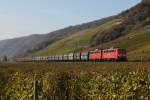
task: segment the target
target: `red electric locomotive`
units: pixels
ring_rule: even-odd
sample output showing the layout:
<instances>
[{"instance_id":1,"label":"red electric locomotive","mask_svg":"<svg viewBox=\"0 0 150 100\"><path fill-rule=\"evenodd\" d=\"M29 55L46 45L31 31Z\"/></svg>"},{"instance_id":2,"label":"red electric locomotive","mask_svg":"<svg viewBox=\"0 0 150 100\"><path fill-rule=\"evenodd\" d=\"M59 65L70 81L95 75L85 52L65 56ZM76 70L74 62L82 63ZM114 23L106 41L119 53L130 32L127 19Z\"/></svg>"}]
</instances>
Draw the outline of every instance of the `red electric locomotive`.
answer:
<instances>
[{"instance_id":1,"label":"red electric locomotive","mask_svg":"<svg viewBox=\"0 0 150 100\"><path fill-rule=\"evenodd\" d=\"M126 53L126 49L120 48L116 48L114 49L107 49L102 51L102 58L103 60L112 61L126 61L127 59Z\"/></svg>"},{"instance_id":2,"label":"red electric locomotive","mask_svg":"<svg viewBox=\"0 0 150 100\"><path fill-rule=\"evenodd\" d=\"M98 61L102 61L102 50L95 50L97 51L93 51L89 52L89 60L94 61L92 60Z\"/></svg>"},{"instance_id":3,"label":"red electric locomotive","mask_svg":"<svg viewBox=\"0 0 150 100\"><path fill-rule=\"evenodd\" d=\"M126 61L127 60L126 49L120 48L116 48L114 49L97 50L89 53L89 58L90 60L101 61Z\"/></svg>"}]
</instances>

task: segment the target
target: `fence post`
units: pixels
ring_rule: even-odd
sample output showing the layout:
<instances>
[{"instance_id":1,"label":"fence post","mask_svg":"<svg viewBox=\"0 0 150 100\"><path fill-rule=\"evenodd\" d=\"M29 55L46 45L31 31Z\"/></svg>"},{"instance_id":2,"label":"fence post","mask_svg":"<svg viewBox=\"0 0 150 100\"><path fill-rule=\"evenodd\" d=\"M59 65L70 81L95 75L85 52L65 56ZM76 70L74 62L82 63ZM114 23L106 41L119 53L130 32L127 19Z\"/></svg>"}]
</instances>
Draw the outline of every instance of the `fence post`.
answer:
<instances>
[{"instance_id":1,"label":"fence post","mask_svg":"<svg viewBox=\"0 0 150 100\"><path fill-rule=\"evenodd\" d=\"M32 100L38 100L38 88L37 90L38 85L38 81L36 80L34 80L34 99Z\"/></svg>"}]
</instances>

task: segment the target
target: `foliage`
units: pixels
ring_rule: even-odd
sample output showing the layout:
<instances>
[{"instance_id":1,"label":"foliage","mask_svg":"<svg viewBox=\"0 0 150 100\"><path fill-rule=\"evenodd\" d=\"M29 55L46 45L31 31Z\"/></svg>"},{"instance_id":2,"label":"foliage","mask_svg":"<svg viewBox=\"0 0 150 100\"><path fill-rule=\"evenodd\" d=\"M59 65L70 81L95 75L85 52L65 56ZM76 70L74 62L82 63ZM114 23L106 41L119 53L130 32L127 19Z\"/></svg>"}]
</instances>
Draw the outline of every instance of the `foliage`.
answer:
<instances>
[{"instance_id":1,"label":"foliage","mask_svg":"<svg viewBox=\"0 0 150 100\"><path fill-rule=\"evenodd\" d=\"M150 72L149 67L143 67L145 66L149 66L149 63L138 63L134 68L133 64L131 63L122 63L118 64L114 63L109 64L101 63L100 64L94 63L88 63L89 65L82 67L77 66L75 69L73 66L77 65L72 63L64 64L65 69L61 69L61 67L57 67L55 63L52 63L51 68L43 69L40 68L38 71L17 70L11 71L7 71L7 75L5 72L1 72L0 75L0 92L1 98L13 100L31 100L33 97L34 92L33 85L34 80L38 80L39 81L38 86L38 96L40 100L123 100L125 99L130 100L134 100L141 99L146 100L150 99ZM34 66L39 64L32 64ZM112 68L110 68L114 66L113 65L117 67ZM101 70L97 72L98 68ZM83 63L84 66L87 63ZM72 69L69 69L70 66ZM103 68L99 68L101 66ZM129 67L133 66L132 68Z\"/></svg>"}]
</instances>

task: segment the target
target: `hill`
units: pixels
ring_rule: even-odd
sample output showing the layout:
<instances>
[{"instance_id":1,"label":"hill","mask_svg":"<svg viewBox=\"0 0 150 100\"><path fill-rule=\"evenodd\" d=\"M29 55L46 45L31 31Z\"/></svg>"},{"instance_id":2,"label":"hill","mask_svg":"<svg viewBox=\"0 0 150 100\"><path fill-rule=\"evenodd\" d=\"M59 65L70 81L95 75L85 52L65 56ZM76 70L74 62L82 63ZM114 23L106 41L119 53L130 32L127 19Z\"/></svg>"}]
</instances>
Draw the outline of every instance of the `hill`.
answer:
<instances>
[{"instance_id":1,"label":"hill","mask_svg":"<svg viewBox=\"0 0 150 100\"><path fill-rule=\"evenodd\" d=\"M0 55L1 59L3 56L7 56L9 59L17 56L18 55L23 55L25 53L26 49L31 48L33 44L37 43L37 41L40 41L42 37L43 36L37 35L32 35L30 36L24 37L12 39L4 40L0 41L0 53L1 51Z\"/></svg>"},{"instance_id":2,"label":"hill","mask_svg":"<svg viewBox=\"0 0 150 100\"><path fill-rule=\"evenodd\" d=\"M92 22L86 23L79 25L74 26L70 26L66 28L62 29L52 32L42 35L36 35L36 34L34 35L23 37L11 39L5 40L0 41L0 58L4 58L2 57L6 56L10 59L12 59L19 56L19 57L22 56L26 56L26 54L30 52L31 53L41 50L45 48L49 45L55 42L56 41L63 39L70 36L79 31L81 31L89 28L93 28L102 24L106 22L115 18L115 16L112 16L110 17L98 20Z\"/></svg>"},{"instance_id":3,"label":"hill","mask_svg":"<svg viewBox=\"0 0 150 100\"><path fill-rule=\"evenodd\" d=\"M47 47L36 52L33 52L28 55L42 55L59 54L73 52L84 51L89 50L93 50L96 48L101 48L120 47L127 48L128 52L128 55L129 59L139 60L141 59L146 60L150 60L150 56L149 58L150 52L150 12L150 5L149 0L145 0L133 7L119 14L110 20L107 21L101 24L91 28L91 27L75 32L71 35L67 37L55 42Z\"/></svg>"}]
</instances>

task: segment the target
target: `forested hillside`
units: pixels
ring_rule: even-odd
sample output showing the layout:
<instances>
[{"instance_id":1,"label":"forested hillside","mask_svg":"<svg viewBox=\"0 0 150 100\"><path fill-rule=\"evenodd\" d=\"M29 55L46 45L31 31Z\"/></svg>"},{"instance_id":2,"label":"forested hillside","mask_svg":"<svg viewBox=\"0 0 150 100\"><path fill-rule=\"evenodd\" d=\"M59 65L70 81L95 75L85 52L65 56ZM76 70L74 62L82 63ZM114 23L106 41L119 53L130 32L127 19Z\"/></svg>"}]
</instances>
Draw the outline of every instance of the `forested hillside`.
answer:
<instances>
[{"instance_id":1,"label":"forested hillside","mask_svg":"<svg viewBox=\"0 0 150 100\"><path fill-rule=\"evenodd\" d=\"M101 24L97 24L95 27L91 27L81 30L75 32L71 35L67 37L55 42L51 44L47 47L36 52L33 52L28 55L41 55L60 54L65 53L82 51L93 50L96 48L103 48L118 47L127 48L129 56L129 59L133 59L138 60L142 59L149 60L150 58L148 55L150 54L150 27L150 4L148 0L146 1L142 1L142 2L127 10L110 19L110 20L105 21Z\"/></svg>"}]
</instances>

